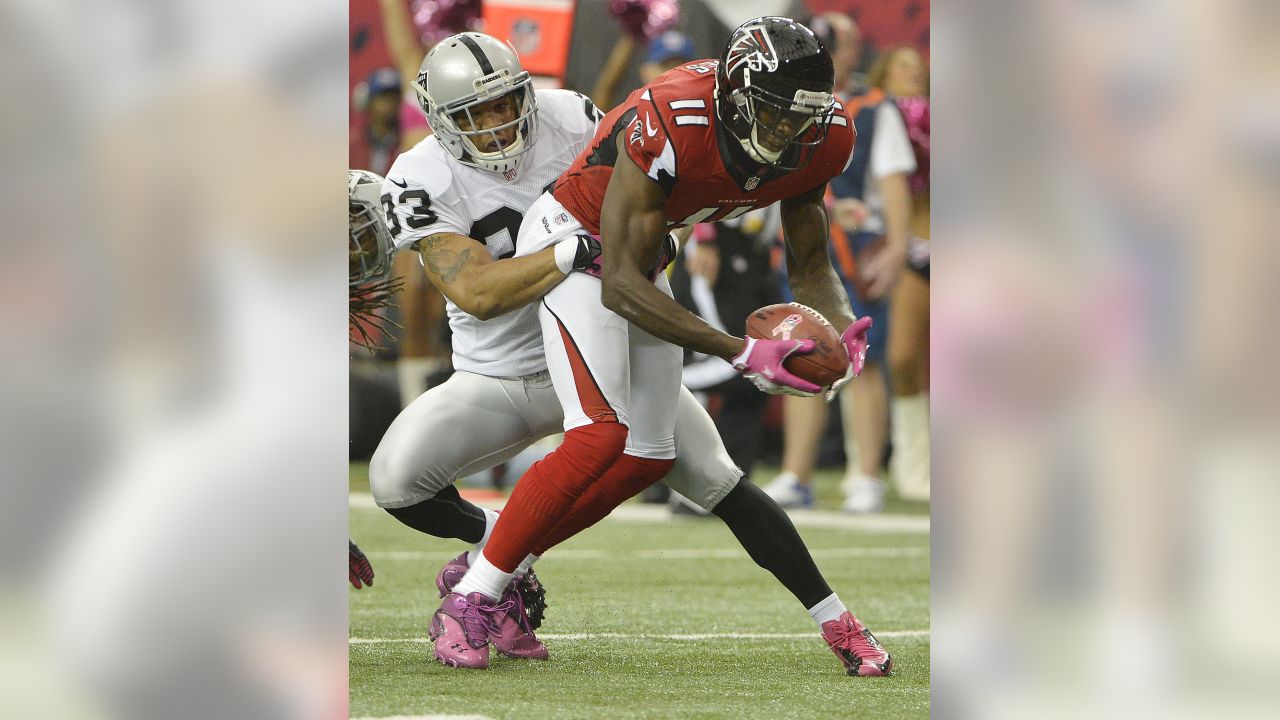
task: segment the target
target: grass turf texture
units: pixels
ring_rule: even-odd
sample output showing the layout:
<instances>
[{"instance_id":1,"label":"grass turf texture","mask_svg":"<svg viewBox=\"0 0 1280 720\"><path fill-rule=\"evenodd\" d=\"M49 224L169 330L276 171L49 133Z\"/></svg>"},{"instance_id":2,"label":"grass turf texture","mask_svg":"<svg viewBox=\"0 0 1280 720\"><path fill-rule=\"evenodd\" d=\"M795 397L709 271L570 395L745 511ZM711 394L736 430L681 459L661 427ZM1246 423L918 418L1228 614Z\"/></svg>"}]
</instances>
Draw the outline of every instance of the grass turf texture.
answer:
<instances>
[{"instance_id":1,"label":"grass turf texture","mask_svg":"<svg viewBox=\"0 0 1280 720\"><path fill-rule=\"evenodd\" d=\"M849 529L799 528L830 584L894 654L894 675L888 678L847 678L805 611L775 579L751 561L719 519L677 518L661 523L606 520L548 554L536 567L549 589L547 618L540 632L553 656L548 662L511 660L492 651L489 671L454 670L436 663L425 632L438 602L433 579L441 564L465 548L463 542L434 539L406 528L381 510L354 505L350 511L351 534L370 557L377 574L374 587L350 593L350 693L352 718L443 714L514 718L923 718L929 715L929 637L914 632L929 628L928 537L922 534L872 533ZM816 479L820 508L838 508L838 476L826 472ZM665 638L679 635L782 634L782 638ZM365 466L352 465L351 490L366 493ZM898 502L890 507L897 512L928 512L925 505Z\"/></svg>"}]
</instances>

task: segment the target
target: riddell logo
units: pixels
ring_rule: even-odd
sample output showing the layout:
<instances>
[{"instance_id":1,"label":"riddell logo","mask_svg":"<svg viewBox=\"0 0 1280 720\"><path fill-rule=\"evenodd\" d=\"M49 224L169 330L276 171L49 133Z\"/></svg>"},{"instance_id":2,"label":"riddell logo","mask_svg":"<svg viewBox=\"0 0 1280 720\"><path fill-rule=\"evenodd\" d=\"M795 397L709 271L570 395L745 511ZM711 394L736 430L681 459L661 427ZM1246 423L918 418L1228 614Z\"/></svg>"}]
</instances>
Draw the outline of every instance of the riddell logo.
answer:
<instances>
[{"instance_id":1,"label":"riddell logo","mask_svg":"<svg viewBox=\"0 0 1280 720\"><path fill-rule=\"evenodd\" d=\"M786 340L791 340L791 334L794 330L802 321L802 317L799 313L794 313L789 315L778 325L771 331L771 335L775 337L781 335L781 339Z\"/></svg>"}]
</instances>

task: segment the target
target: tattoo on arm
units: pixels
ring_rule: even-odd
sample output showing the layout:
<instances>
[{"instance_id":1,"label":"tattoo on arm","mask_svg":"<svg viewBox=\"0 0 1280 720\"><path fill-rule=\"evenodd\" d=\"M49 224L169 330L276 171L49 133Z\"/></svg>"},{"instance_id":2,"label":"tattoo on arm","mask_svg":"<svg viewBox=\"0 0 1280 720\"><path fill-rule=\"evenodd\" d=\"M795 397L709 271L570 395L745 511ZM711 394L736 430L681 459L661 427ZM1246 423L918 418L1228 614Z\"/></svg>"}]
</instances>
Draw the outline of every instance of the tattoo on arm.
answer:
<instances>
[{"instance_id":1,"label":"tattoo on arm","mask_svg":"<svg viewBox=\"0 0 1280 720\"><path fill-rule=\"evenodd\" d=\"M467 248L459 252L440 247L445 242L445 238L437 237L426 238L425 247L419 247L419 252L427 269L447 283L453 282L472 259L472 248Z\"/></svg>"}]
</instances>

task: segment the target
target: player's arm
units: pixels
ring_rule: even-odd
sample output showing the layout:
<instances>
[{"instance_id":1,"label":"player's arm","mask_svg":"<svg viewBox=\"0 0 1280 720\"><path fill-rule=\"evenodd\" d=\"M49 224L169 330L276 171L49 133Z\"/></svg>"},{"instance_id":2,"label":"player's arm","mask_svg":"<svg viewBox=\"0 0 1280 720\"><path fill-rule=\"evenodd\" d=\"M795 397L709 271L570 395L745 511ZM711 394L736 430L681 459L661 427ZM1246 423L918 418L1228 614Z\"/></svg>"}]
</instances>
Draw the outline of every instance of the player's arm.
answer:
<instances>
[{"instance_id":1,"label":"player's arm","mask_svg":"<svg viewBox=\"0 0 1280 720\"><path fill-rule=\"evenodd\" d=\"M646 269L651 267L666 234L665 197L663 190L636 165L623 146L626 137L620 133L618 158L604 198L601 214L601 233L607 249L602 259L602 302L607 308L658 338L702 353L728 359L742 352L746 341L715 329L654 286L647 276Z\"/></svg>"},{"instance_id":2,"label":"player's arm","mask_svg":"<svg viewBox=\"0 0 1280 720\"><path fill-rule=\"evenodd\" d=\"M420 64L426 50L414 35L412 23L407 5L403 0L380 0L383 29L387 47L393 57L403 82L407 84L417 77Z\"/></svg>"},{"instance_id":3,"label":"player's arm","mask_svg":"<svg viewBox=\"0 0 1280 720\"><path fill-rule=\"evenodd\" d=\"M854 320L848 297L832 265L828 245L829 222L823 199L826 185L824 184L804 194L781 201L781 212L786 241L787 267L790 286L796 301L815 309L828 319L839 332L845 330Z\"/></svg>"},{"instance_id":4,"label":"player's arm","mask_svg":"<svg viewBox=\"0 0 1280 720\"><path fill-rule=\"evenodd\" d=\"M565 278L568 272L591 259L588 255L593 251L598 255L598 247L592 248L585 237L573 237L529 256L493 260L482 244L471 238L457 233L443 232L430 235L419 241L417 247L427 276L434 287L465 312L481 320L491 319L535 301Z\"/></svg>"}]
</instances>

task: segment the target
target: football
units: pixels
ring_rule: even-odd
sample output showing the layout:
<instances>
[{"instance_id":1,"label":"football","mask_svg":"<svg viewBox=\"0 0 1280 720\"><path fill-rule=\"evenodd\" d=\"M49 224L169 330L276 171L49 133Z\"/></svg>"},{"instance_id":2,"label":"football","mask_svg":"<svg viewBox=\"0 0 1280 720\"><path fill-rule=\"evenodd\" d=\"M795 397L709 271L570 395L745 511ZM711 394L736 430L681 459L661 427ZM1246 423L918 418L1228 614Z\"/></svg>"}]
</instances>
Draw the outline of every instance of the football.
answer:
<instances>
[{"instance_id":1,"label":"football","mask_svg":"<svg viewBox=\"0 0 1280 720\"><path fill-rule=\"evenodd\" d=\"M785 340L790 339L811 339L817 344L813 352L803 355L795 354L787 358L783 365L786 370L817 385L827 387L844 377L849 366L849 357L834 327L817 311L798 303L773 304L759 309L748 316L746 328L748 336L759 339Z\"/></svg>"}]
</instances>

